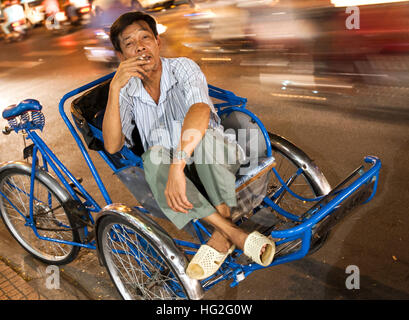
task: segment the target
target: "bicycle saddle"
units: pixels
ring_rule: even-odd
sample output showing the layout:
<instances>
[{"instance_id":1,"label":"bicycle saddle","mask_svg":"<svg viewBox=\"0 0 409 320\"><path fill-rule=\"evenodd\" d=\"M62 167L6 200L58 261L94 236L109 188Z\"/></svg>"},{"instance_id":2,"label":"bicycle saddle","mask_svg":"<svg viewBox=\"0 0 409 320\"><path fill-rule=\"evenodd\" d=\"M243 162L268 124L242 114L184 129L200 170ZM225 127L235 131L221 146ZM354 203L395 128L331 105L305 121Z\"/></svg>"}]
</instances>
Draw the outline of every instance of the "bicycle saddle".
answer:
<instances>
[{"instance_id":1,"label":"bicycle saddle","mask_svg":"<svg viewBox=\"0 0 409 320\"><path fill-rule=\"evenodd\" d=\"M42 110L42 105L37 100L33 99L26 99L17 104L11 105L4 109L2 113L2 117L7 120L14 118L23 114L29 111L35 111L37 112Z\"/></svg>"}]
</instances>

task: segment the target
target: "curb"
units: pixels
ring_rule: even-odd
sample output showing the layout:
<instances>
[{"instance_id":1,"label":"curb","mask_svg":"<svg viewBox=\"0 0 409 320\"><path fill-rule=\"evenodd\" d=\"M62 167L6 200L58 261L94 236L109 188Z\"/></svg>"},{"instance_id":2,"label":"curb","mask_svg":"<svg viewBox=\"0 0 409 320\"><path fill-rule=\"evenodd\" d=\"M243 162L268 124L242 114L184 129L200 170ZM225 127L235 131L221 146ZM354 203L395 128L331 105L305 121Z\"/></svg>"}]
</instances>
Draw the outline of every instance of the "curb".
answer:
<instances>
[{"instance_id":1,"label":"curb","mask_svg":"<svg viewBox=\"0 0 409 320\"><path fill-rule=\"evenodd\" d=\"M43 296L22 277L4 262L0 259L0 300L48 300Z\"/></svg>"}]
</instances>

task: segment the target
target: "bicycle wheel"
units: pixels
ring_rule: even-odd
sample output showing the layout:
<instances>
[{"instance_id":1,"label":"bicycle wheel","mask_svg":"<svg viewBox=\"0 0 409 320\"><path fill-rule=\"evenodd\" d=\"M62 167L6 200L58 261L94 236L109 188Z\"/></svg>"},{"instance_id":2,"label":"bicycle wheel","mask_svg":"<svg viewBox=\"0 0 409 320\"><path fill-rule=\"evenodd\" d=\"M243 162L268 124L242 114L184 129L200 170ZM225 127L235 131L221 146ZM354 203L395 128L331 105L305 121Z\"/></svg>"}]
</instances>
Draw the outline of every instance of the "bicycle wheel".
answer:
<instances>
[{"instance_id":1,"label":"bicycle wheel","mask_svg":"<svg viewBox=\"0 0 409 320\"><path fill-rule=\"evenodd\" d=\"M284 182L288 183L290 190L296 194L304 198L315 198L327 194L331 189L330 185L321 171L306 154L290 142L283 138L275 134L269 133L272 149L272 153L276 160L276 170ZM282 189L282 186L275 174L271 173L267 194L282 209L298 217L302 216L316 202L304 201L296 198L287 191ZM312 254L320 249L325 243L329 236L329 230L321 234L314 233L319 224L312 229L310 248L308 254ZM300 240L282 245L281 254L298 249L300 244ZM297 224L292 221L286 221L294 225ZM288 225L284 224L284 228L288 228Z\"/></svg>"},{"instance_id":2,"label":"bicycle wheel","mask_svg":"<svg viewBox=\"0 0 409 320\"><path fill-rule=\"evenodd\" d=\"M272 146L272 154L275 158L276 162L275 168L283 181L287 183L290 190L301 197L309 199L324 195L330 191L330 186L322 173L308 156L290 142L279 136L269 133ZM282 185L274 173L272 173L270 179L268 189L268 195L284 210L296 216L300 216L304 213L312 206L314 202L304 201L295 197L285 190L283 190Z\"/></svg>"},{"instance_id":3,"label":"bicycle wheel","mask_svg":"<svg viewBox=\"0 0 409 320\"><path fill-rule=\"evenodd\" d=\"M104 263L112 280L123 299L128 300L156 300L187 299L187 292L182 282L179 278L173 267L169 257L165 256L149 239L144 233L122 217L114 215L111 215L103 218L98 227L98 246Z\"/></svg>"},{"instance_id":4,"label":"bicycle wheel","mask_svg":"<svg viewBox=\"0 0 409 320\"><path fill-rule=\"evenodd\" d=\"M44 172L40 171L36 174L34 183L33 200L33 220L30 219L30 198L31 166L15 165L14 167L3 170L0 174L0 190L5 198L0 195L0 212L3 220L7 228L21 246L36 258L48 264L61 265L71 262L77 255L80 248L77 246L73 246L52 241L42 240L35 234L34 229L36 229L40 237L45 237L53 239L56 241L62 240L75 242L79 242L79 236L78 231L72 228L71 216L64 211L62 194L66 194L54 179Z\"/></svg>"}]
</instances>

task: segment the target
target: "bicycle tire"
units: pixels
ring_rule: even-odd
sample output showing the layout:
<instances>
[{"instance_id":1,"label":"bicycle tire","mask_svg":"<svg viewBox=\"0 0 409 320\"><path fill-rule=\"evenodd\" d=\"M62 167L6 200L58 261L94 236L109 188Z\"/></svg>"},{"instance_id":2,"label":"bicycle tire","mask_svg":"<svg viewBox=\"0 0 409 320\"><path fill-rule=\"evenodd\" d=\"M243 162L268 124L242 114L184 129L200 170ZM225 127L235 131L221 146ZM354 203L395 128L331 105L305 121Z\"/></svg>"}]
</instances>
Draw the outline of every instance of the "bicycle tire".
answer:
<instances>
[{"instance_id":1,"label":"bicycle tire","mask_svg":"<svg viewBox=\"0 0 409 320\"><path fill-rule=\"evenodd\" d=\"M284 138L274 134L269 133L273 154L276 160L276 170L285 182L299 169L303 169L301 174L299 174L290 187L293 192L305 198L316 198L325 195L331 190L330 186L321 170L315 164L306 154L293 144ZM281 208L299 217L307 211L313 204L313 202L302 201L285 191L283 197L276 202ZM330 232L328 231L321 235L315 236L313 229L310 247L308 254L312 254L320 249L328 239ZM280 184L272 172L269 185L271 195L271 184L275 184L275 188L279 188ZM289 174L287 170L290 166L291 170ZM305 182L302 184L299 182Z\"/></svg>"},{"instance_id":2,"label":"bicycle tire","mask_svg":"<svg viewBox=\"0 0 409 320\"><path fill-rule=\"evenodd\" d=\"M47 264L58 265L64 265L74 260L79 253L80 247L59 243L38 238L31 227L26 225L26 220L17 212L18 207L27 218L29 215L29 195L31 176L31 166L24 163L13 163L7 168L3 168L0 172L0 190L8 197L8 201L0 195L0 213L3 221L8 230L19 244L28 252L37 259ZM38 234L41 236L59 240L65 240L75 242L79 242L79 231L72 227L74 224L72 218L69 213L65 212L63 205L69 197L65 190L57 183L57 181L44 171L38 170L35 176L34 186L35 200L33 216ZM14 197L16 189L19 195ZM42 198L45 193L47 199ZM10 204L9 199L15 207Z\"/></svg>"},{"instance_id":3,"label":"bicycle tire","mask_svg":"<svg viewBox=\"0 0 409 320\"><path fill-rule=\"evenodd\" d=\"M124 300L133 300L188 299L187 291L174 268L172 267L171 258L164 255L142 230L137 228L127 220L121 216L111 214L105 217L98 223L97 236L98 246L102 262L106 267L111 279L115 285L119 293ZM127 254L127 260L120 257L114 257L115 253L118 256L122 253L116 253L118 246L124 251L129 253L124 246L128 248L135 246L142 250L133 253ZM126 268L125 264L128 263L132 267L131 272L125 271L129 279L124 280L118 265L117 260L122 264L121 268ZM118 241L119 237L124 237L128 243ZM111 235L112 228L115 228L115 235ZM152 260L148 264L144 263L148 260ZM154 282L152 279L158 278ZM148 276L152 273L152 277Z\"/></svg>"}]
</instances>

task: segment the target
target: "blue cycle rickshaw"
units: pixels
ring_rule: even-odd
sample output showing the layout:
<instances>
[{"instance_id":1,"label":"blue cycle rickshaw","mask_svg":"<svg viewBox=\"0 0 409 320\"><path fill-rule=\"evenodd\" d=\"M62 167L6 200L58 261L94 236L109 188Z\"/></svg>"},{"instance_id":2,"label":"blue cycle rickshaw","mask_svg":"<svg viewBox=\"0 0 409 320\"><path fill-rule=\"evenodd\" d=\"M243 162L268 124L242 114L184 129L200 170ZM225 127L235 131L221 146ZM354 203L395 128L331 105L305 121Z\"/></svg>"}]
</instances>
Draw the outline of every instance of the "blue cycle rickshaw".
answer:
<instances>
[{"instance_id":1,"label":"blue cycle rickshaw","mask_svg":"<svg viewBox=\"0 0 409 320\"><path fill-rule=\"evenodd\" d=\"M43 129L45 120L40 103L33 99L28 99L4 109L3 116L9 124L2 133L21 132L33 143L24 148L24 158L32 158L31 164L21 161L12 161L0 164L0 212L5 225L22 247L38 259L49 264L60 265L69 263L76 258L80 248L96 249L100 261L106 268L123 299L199 299L218 282L230 279L232 288L253 272L264 267L248 260L238 248L234 251L215 274L201 281L191 279L184 273L189 259L211 235L211 228L197 220L187 226L185 230L195 236L195 242L172 238L159 224L164 215L159 208L144 178L143 165L140 156L143 151L137 129L133 135L135 146L131 149L125 148L113 155L104 151L101 128L112 73L65 94L59 105L60 114L78 145L107 204L99 205L56 156L36 132ZM337 186L331 188L323 173L303 151L281 136L268 132L259 118L246 108L246 99L224 90L209 85L209 94L213 99L224 128L234 133L245 132L246 137L242 146L248 157L257 162L245 174L237 175L236 188L238 203L232 214L233 222L249 231L256 230L274 239L277 253L269 267L297 260L319 249L325 242L333 226L352 209L371 200L376 191L381 163L377 157L367 156L362 164ZM88 149L98 152L138 201L133 207L113 203L89 155ZM64 112L65 101L82 93L70 103L74 125Z\"/></svg>"}]
</instances>

